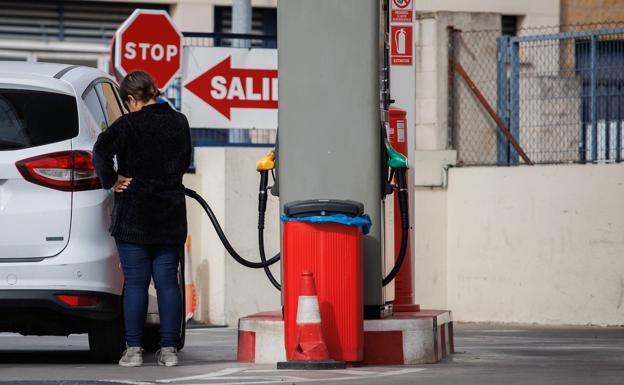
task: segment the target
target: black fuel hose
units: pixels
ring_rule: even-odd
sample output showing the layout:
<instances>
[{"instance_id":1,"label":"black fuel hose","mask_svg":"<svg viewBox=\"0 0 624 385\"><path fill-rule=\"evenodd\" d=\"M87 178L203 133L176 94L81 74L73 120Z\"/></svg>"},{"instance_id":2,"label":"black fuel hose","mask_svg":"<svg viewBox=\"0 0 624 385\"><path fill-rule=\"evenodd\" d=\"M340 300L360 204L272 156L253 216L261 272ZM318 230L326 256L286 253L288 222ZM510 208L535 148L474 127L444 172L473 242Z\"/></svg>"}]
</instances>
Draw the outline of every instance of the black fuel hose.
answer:
<instances>
[{"instance_id":1,"label":"black fuel hose","mask_svg":"<svg viewBox=\"0 0 624 385\"><path fill-rule=\"evenodd\" d=\"M216 217L207 202L196 192L185 187L185 195L196 200L202 207L208 216L220 239L229 254L239 263L246 267L258 269L259 268L267 268L281 259L279 253L270 259L260 262L252 262L245 259L238 254L230 244L221 227Z\"/></svg>"},{"instance_id":2,"label":"black fuel hose","mask_svg":"<svg viewBox=\"0 0 624 385\"><path fill-rule=\"evenodd\" d=\"M258 229L259 250L260 254L261 262L252 262L245 259L236 252L229 242L212 210L205 200L195 191L185 187L185 195L196 200L202 207L208 216L220 239L229 254L239 263L246 267L253 268L263 268L274 287L281 291L281 286L272 274L268 267L280 260L281 256L279 253L267 260L266 258L264 244L264 213L266 209L266 189L260 189ZM406 173L407 169L398 169L396 173L398 185L398 194L402 233L399 253L395 265L388 275L382 281L383 286L387 286L396 276L399 272L405 258L409 236L409 210L408 202L409 200L406 179Z\"/></svg>"},{"instance_id":3,"label":"black fuel hose","mask_svg":"<svg viewBox=\"0 0 624 385\"><path fill-rule=\"evenodd\" d=\"M396 276L400 270L406 255L409 236L409 193L407 187L407 176L406 178L407 168L400 168L396 170L399 205L401 225L401 240L399 253L393 268L387 276L382 281L383 286L387 286Z\"/></svg>"},{"instance_id":4,"label":"black fuel hose","mask_svg":"<svg viewBox=\"0 0 624 385\"><path fill-rule=\"evenodd\" d=\"M265 264L266 258L264 240L264 234L265 214L267 205L268 193L267 195L268 185L268 170L262 170L260 173L260 181L258 201L258 244L261 261ZM267 277L271 283L277 290L281 291L281 286L272 273L268 266L264 266L264 270Z\"/></svg>"},{"instance_id":5,"label":"black fuel hose","mask_svg":"<svg viewBox=\"0 0 624 385\"><path fill-rule=\"evenodd\" d=\"M259 230L258 234L259 250L262 263L267 261L265 253L264 244L264 234L262 230ZM277 290L281 291L281 287L280 283L276 280L268 266L264 266L264 270L268 278L271 283Z\"/></svg>"}]
</instances>

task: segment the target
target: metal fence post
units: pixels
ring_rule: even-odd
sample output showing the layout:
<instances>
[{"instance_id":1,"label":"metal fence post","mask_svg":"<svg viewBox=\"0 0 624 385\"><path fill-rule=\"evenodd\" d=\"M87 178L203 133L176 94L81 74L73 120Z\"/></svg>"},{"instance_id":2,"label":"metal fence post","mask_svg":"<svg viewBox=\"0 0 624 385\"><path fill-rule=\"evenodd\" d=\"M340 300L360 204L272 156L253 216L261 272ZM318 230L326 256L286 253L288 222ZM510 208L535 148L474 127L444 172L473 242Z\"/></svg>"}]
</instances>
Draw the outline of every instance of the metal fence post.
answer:
<instances>
[{"instance_id":1,"label":"metal fence post","mask_svg":"<svg viewBox=\"0 0 624 385\"><path fill-rule=\"evenodd\" d=\"M58 4L58 40L61 41L65 40L65 36L64 9L64 5L61 1Z\"/></svg>"},{"instance_id":2,"label":"metal fence post","mask_svg":"<svg viewBox=\"0 0 624 385\"><path fill-rule=\"evenodd\" d=\"M448 52L447 50L448 59L447 80L448 84L447 123L448 121L447 134L447 148L453 148L457 149L456 136L456 125L455 116L456 112L455 107L456 90L455 79L455 75L453 67L456 59L456 51L455 49L458 30L451 26L447 26L448 46Z\"/></svg>"},{"instance_id":3,"label":"metal fence post","mask_svg":"<svg viewBox=\"0 0 624 385\"><path fill-rule=\"evenodd\" d=\"M252 9L251 0L233 0L232 5L232 33L250 34L252 27ZM251 41L247 39L234 39L232 42L232 47L245 48L251 48Z\"/></svg>"},{"instance_id":4,"label":"metal fence post","mask_svg":"<svg viewBox=\"0 0 624 385\"><path fill-rule=\"evenodd\" d=\"M519 45L517 38L511 38L509 44L511 51L510 91L510 133L520 144L520 136L519 132L520 122L520 86L519 82L520 74ZM512 148L510 148L509 163L510 165L517 164L519 159L518 153Z\"/></svg>"},{"instance_id":5,"label":"metal fence post","mask_svg":"<svg viewBox=\"0 0 624 385\"><path fill-rule=\"evenodd\" d=\"M591 124L590 127L593 136L591 152L591 160L597 160L598 154L598 138L597 115L597 91L596 56L596 48L597 42L596 35L591 35L590 56L590 120Z\"/></svg>"},{"instance_id":6,"label":"metal fence post","mask_svg":"<svg viewBox=\"0 0 624 385\"><path fill-rule=\"evenodd\" d=\"M509 128L510 124L509 119L509 99L508 85L509 80L507 74L507 66L509 62L509 36L503 36L497 39L497 114ZM509 153L510 147L508 141L500 130L497 130L497 165L505 165L509 164Z\"/></svg>"}]
</instances>

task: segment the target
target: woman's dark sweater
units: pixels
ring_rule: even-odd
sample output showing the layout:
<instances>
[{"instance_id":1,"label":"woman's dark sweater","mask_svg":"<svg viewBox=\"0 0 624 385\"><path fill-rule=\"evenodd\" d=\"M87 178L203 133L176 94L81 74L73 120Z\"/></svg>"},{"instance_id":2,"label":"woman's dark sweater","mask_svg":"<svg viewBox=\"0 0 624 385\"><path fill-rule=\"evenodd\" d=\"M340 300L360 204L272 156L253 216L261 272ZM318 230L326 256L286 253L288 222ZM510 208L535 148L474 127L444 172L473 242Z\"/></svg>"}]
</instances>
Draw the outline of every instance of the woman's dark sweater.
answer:
<instances>
[{"instance_id":1,"label":"woman's dark sweater","mask_svg":"<svg viewBox=\"0 0 624 385\"><path fill-rule=\"evenodd\" d=\"M156 103L144 107L139 111L122 116L105 131L99 135L93 150L93 164L104 188L109 189L114 185L119 174L133 179L126 190L115 195L110 232L117 239L124 242L143 244L181 244L185 242L187 232L186 209L184 187L182 183L183 175L190 165L191 149L189 124L185 116L175 111L166 103ZM117 157L117 172L114 168L114 156Z\"/></svg>"}]
</instances>

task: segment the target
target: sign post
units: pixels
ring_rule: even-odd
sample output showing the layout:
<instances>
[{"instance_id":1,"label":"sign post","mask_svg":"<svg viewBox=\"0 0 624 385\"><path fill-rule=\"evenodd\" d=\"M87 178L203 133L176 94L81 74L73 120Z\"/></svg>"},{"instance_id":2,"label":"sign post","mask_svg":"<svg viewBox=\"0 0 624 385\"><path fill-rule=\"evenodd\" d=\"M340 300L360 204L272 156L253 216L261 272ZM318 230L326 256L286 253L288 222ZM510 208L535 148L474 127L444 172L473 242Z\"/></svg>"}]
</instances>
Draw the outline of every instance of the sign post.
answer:
<instances>
[{"instance_id":1,"label":"sign post","mask_svg":"<svg viewBox=\"0 0 624 385\"><path fill-rule=\"evenodd\" d=\"M114 64L116 75L122 77L134 71L140 70L149 73L154 79L158 88L165 89L177 74L181 67L182 47L182 36L166 11L137 9L132 14L117 30L114 37Z\"/></svg>"},{"instance_id":2,"label":"sign post","mask_svg":"<svg viewBox=\"0 0 624 385\"><path fill-rule=\"evenodd\" d=\"M390 69L390 86L392 97L395 101L394 106L404 111L405 115L399 120L395 119L396 123L397 134L401 134L399 125L404 125L404 142L400 144L408 158L412 158L415 147L415 122L416 94L415 90L416 84L416 64L414 32L415 28L413 6L414 0L391 0L390 25L391 64ZM413 311L415 307L411 304L412 300L412 286L413 275L399 274L395 281L395 311ZM406 256L414 267L414 248L410 248L410 254ZM414 169L410 168L408 177L408 181L414 181ZM410 189L410 202L414 202L414 190ZM397 114L396 110L390 113L391 117ZM397 135L397 142L401 142L399 137ZM414 244L412 239L410 239L410 245ZM410 237L414 235L410 231ZM413 218L409 220L413 222Z\"/></svg>"}]
</instances>

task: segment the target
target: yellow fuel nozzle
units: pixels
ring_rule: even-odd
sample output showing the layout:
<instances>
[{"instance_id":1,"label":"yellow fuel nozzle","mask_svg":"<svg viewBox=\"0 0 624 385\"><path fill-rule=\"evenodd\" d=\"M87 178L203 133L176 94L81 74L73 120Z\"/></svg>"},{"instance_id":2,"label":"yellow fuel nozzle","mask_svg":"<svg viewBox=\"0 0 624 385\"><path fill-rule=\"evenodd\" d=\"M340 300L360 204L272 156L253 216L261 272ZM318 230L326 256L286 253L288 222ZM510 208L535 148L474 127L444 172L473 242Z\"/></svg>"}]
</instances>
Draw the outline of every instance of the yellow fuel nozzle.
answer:
<instances>
[{"instance_id":1,"label":"yellow fuel nozzle","mask_svg":"<svg viewBox=\"0 0 624 385\"><path fill-rule=\"evenodd\" d=\"M256 170L260 172L261 171L266 171L273 170L275 167L275 154L274 150L272 150L260 159L258 161L256 165Z\"/></svg>"}]
</instances>

